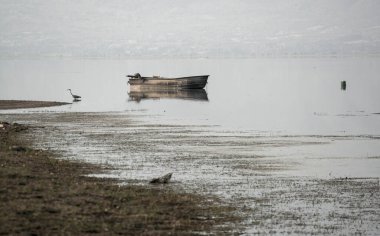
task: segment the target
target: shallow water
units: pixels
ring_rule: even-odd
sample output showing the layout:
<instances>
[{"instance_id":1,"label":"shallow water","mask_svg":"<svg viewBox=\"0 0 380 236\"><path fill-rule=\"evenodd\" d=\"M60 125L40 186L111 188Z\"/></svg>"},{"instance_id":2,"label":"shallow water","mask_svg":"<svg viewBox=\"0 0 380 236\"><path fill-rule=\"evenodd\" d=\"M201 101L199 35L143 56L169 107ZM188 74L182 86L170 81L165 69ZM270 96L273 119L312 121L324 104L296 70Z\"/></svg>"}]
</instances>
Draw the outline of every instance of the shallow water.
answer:
<instances>
[{"instance_id":1,"label":"shallow water","mask_svg":"<svg viewBox=\"0 0 380 236\"><path fill-rule=\"evenodd\" d=\"M0 60L0 99L15 99L71 101L71 97L66 89L71 88L74 94L78 94L83 97L82 101L72 105L48 110L69 111L118 111L143 110L145 114L157 116L160 123L165 122L169 124L198 124L219 125L225 129L242 130L253 130L271 133L321 134L325 135L338 134L346 135L357 134L365 134L380 135L380 127L380 98L380 81L377 77L380 73L380 58L285 58L281 59L228 59L138 60L71 60L67 59L35 60ZM209 82L206 88L207 100L187 99L175 99L164 96L160 99L144 99L137 102L129 96L126 75L139 72L143 75L182 76L204 74L210 74ZM343 92L339 84L343 80L347 81L347 89Z\"/></svg>"},{"instance_id":2,"label":"shallow water","mask_svg":"<svg viewBox=\"0 0 380 236\"><path fill-rule=\"evenodd\" d=\"M340 234L355 233L376 234L380 220L379 184L380 170L380 115L379 90L380 58L285 59L193 60L138 60L118 61L86 60L0 61L0 99L21 99L71 101L67 87L83 97L83 101L60 107L2 112L1 119L26 123L36 126L35 133L31 138L38 139L38 147L61 151L66 158L110 165L115 169L101 176L117 177L127 183L145 184L149 179L168 172L174 172L173 179L175 185L192 192L217 195L238 206L247 217L246 233L333 233ZM129 95L125 75L136 72L146 75L179 76L202 74L210 74L209 83L199 99L199 95L167 94L148 94L139 99ZM341 80L347 81L347 90L341 90Z\"/></svg>"},{"instance_id":3,"label":"shallow water","mask_svg":"<svg viewBox=\"0 0 380 236\"><path fill-rule=\"evenodd\" d=\"M291 140L295 134L300 141L314 135L317 143L321 142L327 145L295 145L284 148L280 146L248 151L241 147L238 152L249 152L256 155L270 156L301 160L304 166L293 171L288 170L287 174L325 177L336 176L379 177L380 169L379 161L380 151L379 139L380 135L380 81L377 77L380 73L380 58L268 58L266 59L187 59L165 60L74 60L65 59L33 60L0 60L0 99L12 99L72 101L71 96L66 89L71 88L73 92L82 96L82 101L66 106L33 110L51 112L123 112L143 115L139 119L151 124L210 126L207 132L224 132L266 137L271 140ZM209 82L205 89L200 92L190 93L152 93L139 94L129 93L126 75L138 72L144 75L181 76L204 74L210 74ZM346 90L341 90L341 83L344 79L347 83ZM338 165L330 165L333 158Z\"/></svg>"}]
</instances>

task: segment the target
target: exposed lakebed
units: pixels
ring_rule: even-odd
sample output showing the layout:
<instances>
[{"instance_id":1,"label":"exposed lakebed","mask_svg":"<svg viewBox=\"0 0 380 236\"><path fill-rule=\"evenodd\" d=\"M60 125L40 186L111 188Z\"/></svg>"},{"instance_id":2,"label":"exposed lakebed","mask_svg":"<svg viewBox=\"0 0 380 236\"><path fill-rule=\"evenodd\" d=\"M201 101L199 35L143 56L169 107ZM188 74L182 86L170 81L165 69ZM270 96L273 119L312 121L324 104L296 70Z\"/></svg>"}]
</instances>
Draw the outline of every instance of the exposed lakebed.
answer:
<instances>
[{"instance_id":1,"label":"exposed lakebed","mask_svg":"<svg viewBox=\"0 0 380 236\"><path fill-rule=\"evenodd\" d=\"M269 232L274 233L357 233L376 234L379 226L380 192L378 171L367 177L346 176L337 172L326 176L305 175L304 169L307 168L307 159L300 157L287 158L290 150L296 147L305 151L310 147L322 151L324 146L335 145L341 141L353 142L357 141L380 142L379 138L370 136L363 137L293 136L268 136L260 134L220 131L216 131L214 127L149 124L141 122L141 114L128 113L34 113L3 115L6 119L29 124L34 128L33 135L27 138L37 140L38 148L58 150L66 158L113 167L104 174L94 176L118 178L125 184L146 185L149 179L168 172L174 172L172 186L188 192L221 197L224 201L237 207L246 220L244 224L247 233ZM352 160L367 165L369 170L380 161L375 157L342 158L330 158L328 164L333 169L343 163L347 166ZM282 155L266 155L266 150L283 149Z\"/></svg>"}]
</instances>

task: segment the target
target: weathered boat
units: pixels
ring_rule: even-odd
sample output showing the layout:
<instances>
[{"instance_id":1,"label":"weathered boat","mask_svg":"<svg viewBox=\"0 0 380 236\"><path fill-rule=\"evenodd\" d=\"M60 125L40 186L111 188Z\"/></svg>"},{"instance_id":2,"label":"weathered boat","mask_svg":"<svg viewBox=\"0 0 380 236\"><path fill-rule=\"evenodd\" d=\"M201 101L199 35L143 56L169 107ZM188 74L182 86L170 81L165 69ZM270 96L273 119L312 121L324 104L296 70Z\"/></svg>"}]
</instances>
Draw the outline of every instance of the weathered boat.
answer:
<instances>
[{"instance_id":1,"label":"weathered boat","mask_svg":"<svg viewBox=\"0 0 380 236\"><path fill-rule=\"evenodd\" d=\"M185 77L169 78L157 76L149 77L142 77L138 72L134 75L126 75L129 77L130 91L148 91L152 90L156 91L158 90L181 89L202 89L206 86L209 75L191 76Z\"/></svg>"}]
</instances>

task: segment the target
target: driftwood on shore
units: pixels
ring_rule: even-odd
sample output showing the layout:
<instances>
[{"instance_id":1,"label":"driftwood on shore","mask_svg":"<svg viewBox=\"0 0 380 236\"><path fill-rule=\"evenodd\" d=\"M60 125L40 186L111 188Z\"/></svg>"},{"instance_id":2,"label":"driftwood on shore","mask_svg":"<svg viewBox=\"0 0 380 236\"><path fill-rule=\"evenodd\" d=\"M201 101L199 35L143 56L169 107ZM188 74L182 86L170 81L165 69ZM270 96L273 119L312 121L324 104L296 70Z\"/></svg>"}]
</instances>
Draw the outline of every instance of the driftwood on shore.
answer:
<instances>
[{"instance_id":1,"label":"driftwood on shore","mask_svg":"<svg viewBox=\"0 0 380 236\"><path fill-rule=\"evenodd\" d=\"M5 130L9 129L11 125L9 124L11 123L0 121L0 130Z\"/></svg>"},{"instance_id":2,"label":"driftwood on shore","mask_svg":"<svg viewBox=\"0 0 380 236\"><path fill-rule=\"evenodd\" d=\"M155 178L150 181L150 183L155 184L165 184L169 182L171 178L173 173L169 173L165 175L158 178Z\"/></svg>"}]
</instances>

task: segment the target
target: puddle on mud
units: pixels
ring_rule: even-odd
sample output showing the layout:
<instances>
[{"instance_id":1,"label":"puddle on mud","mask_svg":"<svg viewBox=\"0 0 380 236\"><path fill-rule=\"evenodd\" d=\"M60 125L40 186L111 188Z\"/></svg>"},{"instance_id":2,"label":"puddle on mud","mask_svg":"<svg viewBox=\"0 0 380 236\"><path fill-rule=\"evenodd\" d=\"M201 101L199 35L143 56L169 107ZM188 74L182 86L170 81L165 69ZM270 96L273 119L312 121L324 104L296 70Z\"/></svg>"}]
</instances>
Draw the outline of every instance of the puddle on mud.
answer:
<instances>
[{"instance_id":1,"label":"puddle on mud","mask_svg":"<svg viewBox=\"0 0 380 236\"><path fill-rule=\"evenodd\" d=\"M73 113L42 113L2 114L2 119L34 126L33 135L28 134L30 139L37 139L38 148L57 150L66 158L111 166L112 170L95 176L120 178L125 184L145 184L152 178L170 172L174 173L171 187L202 194L212 194L220 197L228 203L236 205L245 217L246 234L267 233L282 234L286 233L313 234L375 234L379 232L380 212L380 191L379 187L380 167L380 139L375 136L292 136L267 134L260 132L237 132L222 130L212 126L163 125L152 122L142 122L142 116L139 112L89 113Z\"/></svg>"}]
</instances>

